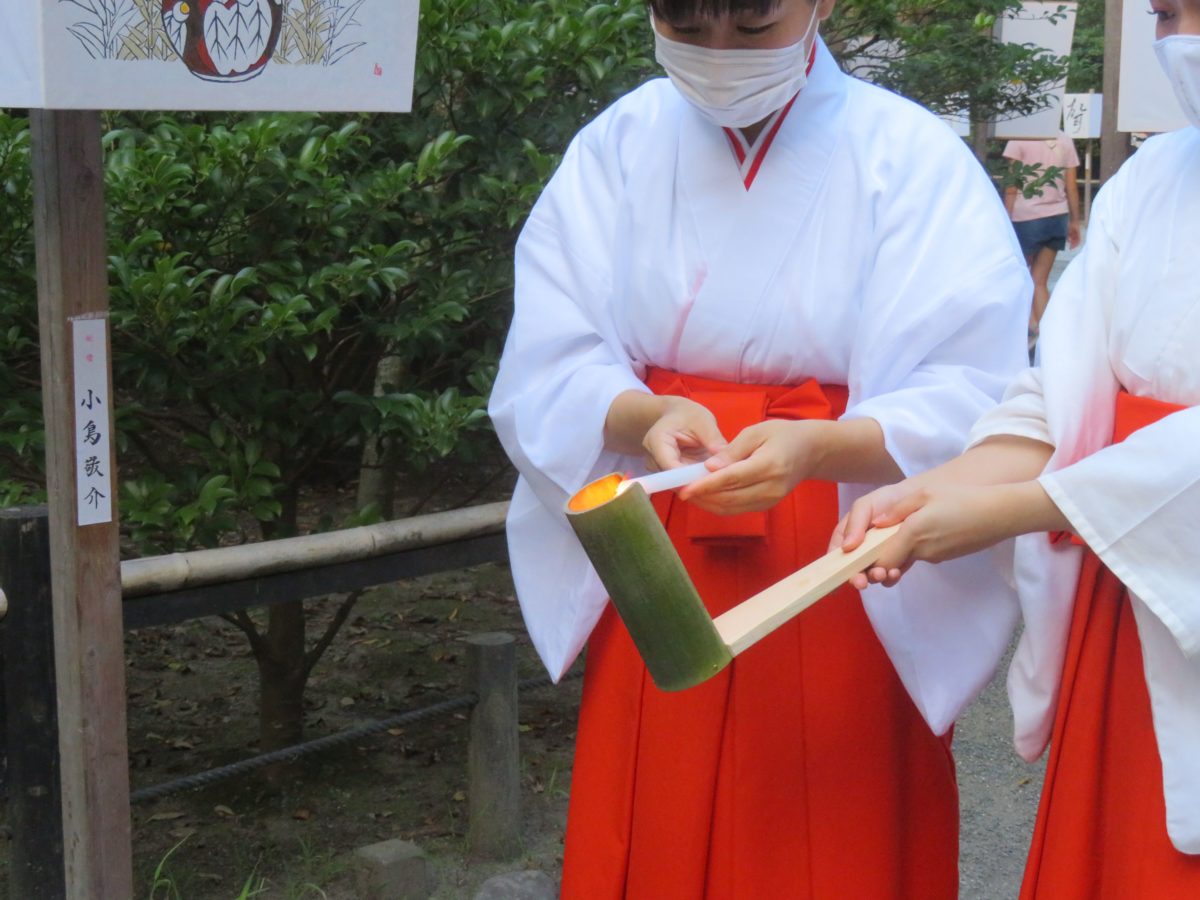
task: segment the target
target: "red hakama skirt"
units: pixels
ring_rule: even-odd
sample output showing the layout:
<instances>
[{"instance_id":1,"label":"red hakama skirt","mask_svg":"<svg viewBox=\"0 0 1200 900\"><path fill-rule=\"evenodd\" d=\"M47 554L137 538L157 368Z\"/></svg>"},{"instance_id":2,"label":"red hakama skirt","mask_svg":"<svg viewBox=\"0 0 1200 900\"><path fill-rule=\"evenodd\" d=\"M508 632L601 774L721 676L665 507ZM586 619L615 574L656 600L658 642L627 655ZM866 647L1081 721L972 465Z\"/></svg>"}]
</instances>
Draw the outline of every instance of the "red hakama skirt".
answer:
<instances>
[{"instance_id":1,"label":"red hakama skirt","mask_svg":"<svg viewBox=\"0 0 1200 900\"><path fill-rule=\"evenodd\" d=\"M1084 560L1076 596L1043 790L1021 894L1022 900L1171 900L1200 897L1200 857L1182 854L1168 840L1161 763L1155 735L1137 628L1128 591L1090 550ZM1122 393L1118 398L1114 442L1181 407Z\"/></svg>"},{"instance_id":2,"label":"red hakama skirt","mask_svg":"<svg viewBox=\"0 0 1200 900\"><path fill-rule=\"evenodd\" d=\"M845 587L761 641L711 680L690 690L671 694L657 690L620 619L610 605L589 640L567 830L562 893L563 898L657 900L715 898L746 900L940 900L957 896L957 793L949 740L934 735L917 712L868 620L857 592ZM715 616L823 554L837 519L836 485L808 481L768 512L718 518L662 494L655 506L710 612ZM809 382L794 388L739 385L653 370L646 382L656 393L688 396L712 410L727 438L764 418L830 419L844 411L846 389Z\"/></svg>"}]
</instances>

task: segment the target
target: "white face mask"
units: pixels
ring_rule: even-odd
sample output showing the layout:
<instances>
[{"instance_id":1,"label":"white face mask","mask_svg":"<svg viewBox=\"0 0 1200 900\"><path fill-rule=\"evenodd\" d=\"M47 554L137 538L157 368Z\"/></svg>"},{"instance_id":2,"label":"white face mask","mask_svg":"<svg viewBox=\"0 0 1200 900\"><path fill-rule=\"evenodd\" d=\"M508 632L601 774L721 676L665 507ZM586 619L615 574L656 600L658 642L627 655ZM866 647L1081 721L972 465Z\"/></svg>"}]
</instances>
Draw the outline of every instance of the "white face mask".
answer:
<instances>
[{"instance_id":1,"label":"white face mask","mask_svg":"<svg viewBox=\"0 0 1200 900\"><path fill-rule=\"evenodd\" d=\"M1154 49L1178 100L1192 126L1200 129L1200 35L1174 35L1155 42Z\"/></svg>"},{"instance_id":2,"label":"white face mask","mask_svg":"<svg viewBox=\"0 0 1200 900\"><path fill-rule=\"evenodd\" d=\"M714 49L687 44L663 37L655 25L656 58L677 88L699 111L716 124L723 127L745 127L763 120L788 103L807 84L807 70L813 43L816 39L817 11L814 3L813 15L803 37L799 42L785 48L744 50Z\"/></svg>"}]
</instances>

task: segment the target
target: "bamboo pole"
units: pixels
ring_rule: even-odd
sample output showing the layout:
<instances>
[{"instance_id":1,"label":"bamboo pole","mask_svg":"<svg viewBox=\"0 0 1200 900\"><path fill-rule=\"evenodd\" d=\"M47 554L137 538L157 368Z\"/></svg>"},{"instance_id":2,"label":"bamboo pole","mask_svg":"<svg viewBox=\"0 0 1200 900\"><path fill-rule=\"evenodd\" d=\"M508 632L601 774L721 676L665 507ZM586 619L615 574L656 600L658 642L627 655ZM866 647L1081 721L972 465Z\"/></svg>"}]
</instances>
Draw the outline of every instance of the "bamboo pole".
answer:
<instances>
[{"instance_id":1,"label":"bamboo pole","mask_svg":"<svg viewBox=\"0 0 1200 900\"><path fill-rule=\"evenodd\" d=\"M609 476L582 490L568 505L567 517L625 624L656 685L664 691L681 690L699 684L721 671L732 659L732 654L721 640L702 601L643 488L636 484L618 493L621 476ZM598 493L610 497L594 506L590 495Z\"/></svg>"},{"instance_id":2,"label":"bamboo pole","mask_svg":"<svg viewBox=\"0 0 1200 900\"><path fill-rule=\"evenodd\" d=\"M343 562L354 561L396 552L432 546L503 531L508 504L500 502L337 531L259 543L128 560L120 564L123 597L135 597L239 580Z\"/></svg>"},{"instance_id":3,"label":"bamboo pole","mask_svg":"<svg viewBox=\"0 0 1200 900\"><path fill-rule=\"evenodd\" d=\"M668 692L696 686L720 672L733 658L873 564L900 526L870 530L861 545L849 553L836 549L712 620L642 486L614 474L593 482L576 494L567 505L567 516L658 687Z\"/></svg>"}]
</instances>

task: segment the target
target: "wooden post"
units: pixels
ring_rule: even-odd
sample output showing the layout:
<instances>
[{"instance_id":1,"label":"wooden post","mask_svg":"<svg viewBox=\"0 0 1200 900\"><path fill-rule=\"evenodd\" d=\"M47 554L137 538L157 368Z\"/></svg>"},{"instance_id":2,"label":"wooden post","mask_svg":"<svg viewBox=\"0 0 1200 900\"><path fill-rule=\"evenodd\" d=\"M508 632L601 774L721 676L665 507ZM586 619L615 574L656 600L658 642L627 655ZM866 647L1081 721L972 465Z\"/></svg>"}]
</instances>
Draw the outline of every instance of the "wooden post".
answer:
<instances>
[{"instance_id":1,"label":"wooden post","mask_svg":"<svg viewBox=\"0 0 1200 900\"><path fill-rule=\"evenodd\" d=\"M469 689L479 698L470 717L470 738L468 752L469 787L468 846L473 857L494 860L510 859L519 853L521 831L517 692L515 639L507 633L489 633L467 637Z\"/></svg>"},{"instance_id":2,"label":"wooden post","mask_svg":"<svg viewBox=\"0 0 1200 900\"><path fill-rule=\"evenodd\" d=\"M72 319L106 320L108 308L101 135L99 112L30 110L40 331L46 447L66 887L67 897L94 900L123 900L133 896L122 618L114 471L107 474L111 512L106 522L79 526L84 511L77 502L76 459L78 432ZM88 411L88 422L107 443L109 467L114 461L112 435L111 370L103 371L109 402ZM107 337L104 345L98 359L108 360Z\"/></svg>"},{"instance_id":3,"label":"wooden post","mask_svg":"<svg viewBox=\"0 0 1200 900\"><path fill-rule=\"evenodd\" d=\"M1085 228L1090 221L1093 190L1093 142L1090 138L1085 145L1085 164L1084 187L1083 220Z\"/></svg>"},{"instance_id":4,"label":"wooden post","mask_svg":"<svg viewBox=\"0 0 1200 900\"><path fill-rule=\"evenodd\" d=\"M58 737L55 694L54 657L50 580L50 547L48 514L45 507L0 510L0 586L7 596L10 607L3 626L4 686L9 795L8 820L11 833L8 888L10 898L35 897L56 900L65 896Z\"/></svg>"},{"instance_id":5,"label":"wooden post","mask_svg":"<svg viewBox=\"0 0 1200 900\"><path fill-rule=\"evenodd\" d=\"M1105 27L1103 73L1103 104L1100 173L1101 184L1105 183L1126 160L1130 153L1130 135L1117 131L1119 102L1121 42L1123 23L1123 0L1105 0Z\"/></svg>"}]
</instances>

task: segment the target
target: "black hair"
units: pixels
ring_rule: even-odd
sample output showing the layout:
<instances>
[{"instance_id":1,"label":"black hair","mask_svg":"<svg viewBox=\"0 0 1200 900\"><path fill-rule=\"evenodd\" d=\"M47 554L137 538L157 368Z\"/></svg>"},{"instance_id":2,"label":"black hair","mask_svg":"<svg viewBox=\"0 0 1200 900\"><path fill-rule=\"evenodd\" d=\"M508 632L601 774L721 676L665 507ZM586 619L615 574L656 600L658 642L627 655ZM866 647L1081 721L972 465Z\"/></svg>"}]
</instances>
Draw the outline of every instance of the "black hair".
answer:
<instances>
[{"instance_id":1,"label":"black hair","mask_svg":"<svg viewBox=\"0 0 1200 900\"><path fill-rule=\"evenodd\" d=\"M648 4L656 17L669 21L682 21L694 18L714 18L737 13L769 14L779 7L784 0L647 0Z\"/></svg>"}]
</instances>

